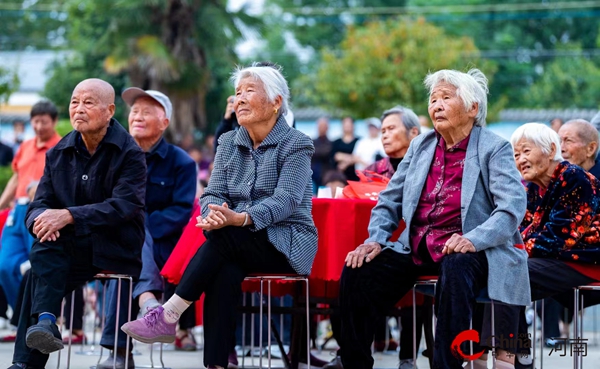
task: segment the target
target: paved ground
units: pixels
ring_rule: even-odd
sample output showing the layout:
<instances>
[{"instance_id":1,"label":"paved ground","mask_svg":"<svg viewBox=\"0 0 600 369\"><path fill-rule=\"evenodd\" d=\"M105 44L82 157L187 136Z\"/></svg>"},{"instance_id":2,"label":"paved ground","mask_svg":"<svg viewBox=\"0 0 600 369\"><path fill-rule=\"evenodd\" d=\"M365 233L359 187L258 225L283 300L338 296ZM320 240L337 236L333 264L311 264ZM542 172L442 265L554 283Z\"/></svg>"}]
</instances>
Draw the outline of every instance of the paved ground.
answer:
<instances>
[{"instance_id":1,"label":"paved ground","mask_svg":"<svg viewBox=\"0 0 600 369\"><path fill-rule=\"evenodd\" d=\"M600 333L597 325L600 325L600 308L595 310L586 310L584 329L589 340L584 346L587 350L587 355L583 360L584 368L600 368ZM174 351L172 345L165 345L163 359L165 367L176 369L192 369L205 368L202 364L202 352L200 343L198 351L194 352L186 352ZM71 355L71 368L78 369L86 369L92 367L98 362L99 354L99 346L74 346ZM543 367L547 369L564 369L573 367L573 359L570 354L571 345L567 344L566 353L559 353L555 352L549 355L549 349L544 349ZM137 343L134 349L136 367L150 367L150 346L145 344ZM386 354L375 354L375 368L398 368L398 359L397 352ZM8 343L0 343L0 369L8 368L11 364L13 345ZM321 352L314 351L315 355L325 360L330 360L334 356L335 341L328 345L328 349ZM154 367L161 368L158 354L159 346L154 345ZM53 354L47 366L48 369L57 367L58 354ZM422 369L429 368L426 358L420 356L418 360L418 367ZM66 368L66 361L67 349L62 351L61 362L61 368ZM273 367L282 367L282 362L278 360L273 360ZM197 330L198 342L201 342L201 330ZM8 330L0 330L0 336L7 334ZM538 349L538 363L537 368L541 368L540 358ZM258 357L254 362L254 367L258 366ZM246 366L251 364L249 357ZM266 357L263 364L266 368ZM491 361L488 365L491 369Z\"/></svg>"}]
</instances>

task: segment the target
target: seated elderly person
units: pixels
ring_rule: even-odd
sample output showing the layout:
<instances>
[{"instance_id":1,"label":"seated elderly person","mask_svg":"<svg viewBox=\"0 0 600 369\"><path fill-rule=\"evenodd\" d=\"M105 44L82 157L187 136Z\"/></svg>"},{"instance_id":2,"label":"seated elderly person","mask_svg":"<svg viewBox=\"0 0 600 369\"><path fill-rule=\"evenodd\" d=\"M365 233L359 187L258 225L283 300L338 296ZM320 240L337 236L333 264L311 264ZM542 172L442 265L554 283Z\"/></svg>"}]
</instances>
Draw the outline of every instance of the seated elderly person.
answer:
<instances>
[{"instance_id":1,"label":"seated elderly person","mask_svg":"<svg viewBox=\"0 0 600 369\"><path fill-rule=\"evenodd\" d=\"M597 156L599 143L598 132L591 123L583 119L575 119L566 122L559 130L558 134L560 138L561 152L563 158L572 164L578 165L595 176L596 178L600 178L600 162Z\"/></svg>"},{"instance_id":2,"label":"seated elderly person","mask_svg":"<svg viewBox=\"0 0 600 369\"><path fill-rule=\"evenodd\" d=\"M532 299L537 300L571 291L573 287L597 281L572 268L567 262L585 263L594 264L600 262L600 216L597 211L600 201L600 182L591 174L579 167L563 160L559 135L545 125L538 123L528 123L518 128L511 137L516 165L527 185L527 212L520 226L525 248L529 254L528 265ZM519 333L525 333L521 324ZM518 314L506 314L518 318Z\"/></svg>"},{"instance_id":3,"label":"seated elderly person","mask_svg":"<svg viewBox=\"0 0 600 369\"><path fill-rule=\"evenodd\" d=\"M437 315L434 368L462 368L463 357L450 347L458 333L469 329L476 296L487 286L490 298L510 304L525 305L530 302L525 252L513 246L523 243L517 228L525 212L526 200L508 142L484 128L487 111L487 78L476 68L467 73L451 70L441 70L425 77L425 84L429 91L429 111L435 130L414 139L386 189L381 192L378 203L372 212L369 227L369 238L348 255L341 279L340 296L342 326L341 331L342 360L344 368L372 368L374 363L370 348L373 337L373 320L384 313L412 288L418 276L439 274L435 299ZM407 225L397 243L390 242L390 237L403 219ZM498 359L508 361L512 360L505 352L499 352Z\"/></svg>"},{"instance_id":4,"label":"seated elderly person","mask_svg":"<svg viewBox=\"0 0 600 369\"><path fill-rule=\"evenodd\" d=\"M236 306L241 297L241 283L249 273L288 273L309 274L317 248L317 232L311 216L312 201L311 158L314 148L310 138L287 125L284 116L288 108L289 88L278 68L255 66L236 70L232 78L236 93L234 108L240 127L237 131L230 131L221 136L215 159L213 172L209 184L200 200L202 210L197 226L205 230L207 240L199 249L188 265L174 294L165 305L154 308L141 319L125 324L122 328L128 335L143 342L172 342L175 338L176 322L187 307L205 292L205 336L204 365L210 368L226 367L235 329Z\"/></svg>"},{"instance_id":5,"label":"seated elderly person","mask_svg":"<svg viewBox=\"0 0 600 369\"><path fill-rule=\"evenodd\" d=\"M368 166L365 170L374 172L382 175L390 179L396 171L399 164L405 156L411 141L421 133L420 125L416 114L410 109L401 106L397 106L383 112L381 119L381 139L386 157Z\"/></svg>"},{"instance_id":6,"label":"seated elderly person","mask_svg":"<svg viewBox=\"0 0 600 369\"><path fill-rule=\"evenodd\" d=\"M419 118L411 109L398 105L391 109L384 111L381 117L381 141L385 151L386 157L368 166L365 170L379 174L388 178L392 178L398 166L406 154L411 141L420 134L420 128ZM413 364L412 309L402 309L400 314L402 327L400 341L400 362L399 369L413 368ZM386 343L388 332L385 316L380 316L375 323L375 340L374 345L375 351L384 351L387 345L387 351L395 351L399 345L392 338ZM335 358L323 368L330 369L338 369L343 368L339 350ZM337 341L340 341L338 317L334 314L331 318L332 322L332 332ZM417 315L417 324L416 341L420 343L423 319L420 308Z\"/></svg>"}]
</instances>

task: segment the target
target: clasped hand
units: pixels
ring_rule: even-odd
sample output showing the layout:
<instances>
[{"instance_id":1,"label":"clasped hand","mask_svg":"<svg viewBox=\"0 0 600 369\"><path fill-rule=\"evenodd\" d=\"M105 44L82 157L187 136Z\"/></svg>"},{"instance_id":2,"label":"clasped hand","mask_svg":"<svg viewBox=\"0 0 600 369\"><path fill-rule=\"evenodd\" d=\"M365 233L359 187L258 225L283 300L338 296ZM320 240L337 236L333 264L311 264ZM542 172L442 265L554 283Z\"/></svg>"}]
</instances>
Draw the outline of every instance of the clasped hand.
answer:
<instances>
[{"instance_id":1,"label":"clasped hand","mask_svg":"<svg viewBox=\"0 0 600 369\"><path fill-rule=\"evenodd\" d=\"M364 261L369 262L373 260L377 255L381 253L382 248L380 244L376 242L367 242L369 243L359 245L354 251L349 252L345 260L347 267L358 268L362 266Z\"/></svg>"},{"instance_id":2,"label":"clasped hand","mask_svg":"<svg viewBox=\"0 0 600 369\"><path fill-rule=\"evenodd\" d=\"M243 222L243 219L241 223L238 218L241 214L231 210L225 201L221 206L212 204L208 205L210 212L204 219L201 215L196 218L197 222L196 227L201 228L208 231L222 228L228 226L240 226Z\"/></svg>"},{"instance_id":3,"label":"clasped hand","mask_svg":"<svg viewBox=\"0 0 600 369\"><path fill-rule=\"evenodd\" d=\"M67 209L47 209L34 219L33 232L39 240L40 242L51 241L55 241L61 236L59 231L67 225L74 222L72 215Z\"/></svg>"},{"instance_id":4,"label":"clasped hand","mask_svg":"<svg viewBox=\"0 0 600 369\"><path fill-rule=\"evenodd\" d=\"M442 250L442 254L462 253L473 252L477 252L473 244L470 240L463 236L459 235L455 233L447 240L443 249Z\"/></svg>"}]
</instances>

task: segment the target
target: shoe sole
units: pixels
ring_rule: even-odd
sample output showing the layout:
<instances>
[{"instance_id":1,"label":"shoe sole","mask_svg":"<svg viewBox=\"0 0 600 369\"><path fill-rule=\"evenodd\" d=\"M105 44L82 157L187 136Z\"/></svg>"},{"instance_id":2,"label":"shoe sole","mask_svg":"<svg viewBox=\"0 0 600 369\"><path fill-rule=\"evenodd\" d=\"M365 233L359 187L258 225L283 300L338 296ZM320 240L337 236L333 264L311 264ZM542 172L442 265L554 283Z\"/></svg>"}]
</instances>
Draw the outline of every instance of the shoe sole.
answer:
<instances>
[{"instance_id":1,"label":"shoe sole","mask_svg":"<svg viewBox=\"0 0 600 369\"><path fill-rule=\"evenodd\" d=\"M30 329L26 336L26 344L29 348L37 350L44 354L49 354L56 351L63 349L64 345L61 339L56 338L52 333L42 328L35 329L35 327Z\"/></svg>"},{"instance_id":2,"label":"shoe sole","mask_svg":"<svg viewBox=\"0 0 600 369\"><path fill-rule=\"evenodd\" d=\"M121 327L121 330L134 339L143 343L149 344L156 343L173 343L175 340L175 336L158 336L150 338L140 336L130 331L125 327Z\"/></svg>"}]
</instances>

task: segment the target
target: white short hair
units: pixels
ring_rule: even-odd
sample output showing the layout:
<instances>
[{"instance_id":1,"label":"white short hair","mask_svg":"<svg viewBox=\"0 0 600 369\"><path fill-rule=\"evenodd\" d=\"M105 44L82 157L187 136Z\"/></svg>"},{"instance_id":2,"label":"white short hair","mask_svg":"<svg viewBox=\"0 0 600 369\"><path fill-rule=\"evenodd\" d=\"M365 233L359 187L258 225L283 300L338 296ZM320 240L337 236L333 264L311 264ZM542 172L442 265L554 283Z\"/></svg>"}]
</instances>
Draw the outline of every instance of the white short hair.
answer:
<instances>
[{"instance_id":1,"label":"white short hair","mask_svg":"<svg viewBox=\"0 0 600 369\"><path fill-rule=\"evenodd\" d=\"M473 68L466 73L455 70L440 70L432 74L431 73L426 76L424 83L429 91L429 100L434 89L440 82L445 82L457 88L456 94L463 101L466 111L470 111L474 103L478 103L478 112L475 118L475 126L486 126L487 108L487 95L489 91L487 77L478 69Z\"/></svg>"},{"instance_id":2,"label":"white short hair","mask_svg":"<svg viewBox=\"0 0 600 369\"><path fill-rule=\"evenodd\" d=\"M290 94L288 85L286 80L281 73L281 69L278 65L272 64L265 65L265 64L255 62L249 67L245 67L238 66L232 74L231 79L235 89L238 87L240 80L251 76L256 81L260 81L265 89L268 98L271 103L273 103L277 96L281 96L282 100L281 106L278 112L278 117L287 114Z\"/></svg>"},{"instance_id":3,"label":"white short hair","mask_svg":"<svg viewBox=\"0 0 600 369\"><path fill-rule=\"evenodd\" d=\"M560 137L556 132L546 125L541 123L527 123L522 125L515 130L510 139L511 145L514 147L522 138L532 143L540 149L544 154L549 155L552 149L552 144L554 144L556 149L553 161L564 161L561 152Z\"/></svg>"}]
</instances>

